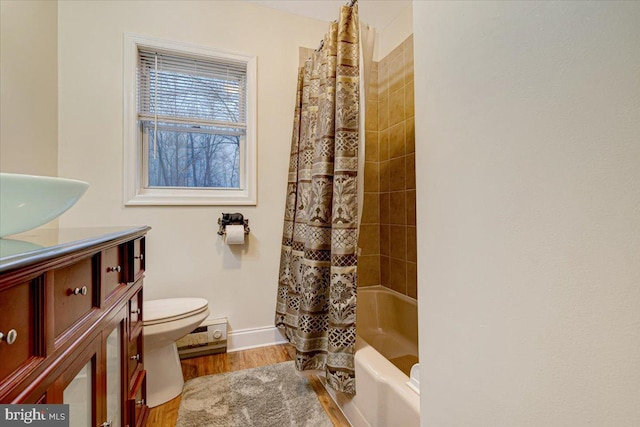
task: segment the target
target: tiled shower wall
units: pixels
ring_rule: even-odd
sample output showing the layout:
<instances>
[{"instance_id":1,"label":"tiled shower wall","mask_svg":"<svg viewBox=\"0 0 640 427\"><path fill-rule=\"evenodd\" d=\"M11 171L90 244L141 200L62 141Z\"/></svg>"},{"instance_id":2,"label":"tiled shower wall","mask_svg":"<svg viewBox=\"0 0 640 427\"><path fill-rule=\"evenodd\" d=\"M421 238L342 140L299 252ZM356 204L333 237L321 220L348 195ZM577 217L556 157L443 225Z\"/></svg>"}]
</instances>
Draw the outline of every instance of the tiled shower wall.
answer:
<instances>
[{"instance_id":1,"label":"tiled shower wall","mask_svg":"<svg viewBox=\"0 0 640 427\"><path fill-rule=\"evenodd\" d=\"M378 63L373 64L369 94L366 111L364 202L359 245L361 249L358 272L360 286L382 285L417 299L415 160L413 36L410 36Z\"/></svg>"}]
</instances>

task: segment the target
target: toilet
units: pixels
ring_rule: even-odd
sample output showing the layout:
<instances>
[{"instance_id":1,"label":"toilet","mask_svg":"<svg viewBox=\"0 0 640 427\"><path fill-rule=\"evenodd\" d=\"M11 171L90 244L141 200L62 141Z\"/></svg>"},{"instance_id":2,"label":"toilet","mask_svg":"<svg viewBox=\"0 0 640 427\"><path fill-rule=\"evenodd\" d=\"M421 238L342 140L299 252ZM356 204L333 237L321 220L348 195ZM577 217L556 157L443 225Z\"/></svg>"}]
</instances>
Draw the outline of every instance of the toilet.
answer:
<instances>
[{"instance_id":1,"label":"toilet","mask_svg":"<svg viewBox=\"0 0 640 427\"><path fill-rule=\"evenodd\" d=\"M184 380L177 350L176 341L188 334L200 325L209 316L208 300L200 298L173 298L144 301L143 306L144 365L147 372L146 376L147 388L147 406L152 407L160 405L178 396L182 391Z\"/></svg>"}]
</instances>

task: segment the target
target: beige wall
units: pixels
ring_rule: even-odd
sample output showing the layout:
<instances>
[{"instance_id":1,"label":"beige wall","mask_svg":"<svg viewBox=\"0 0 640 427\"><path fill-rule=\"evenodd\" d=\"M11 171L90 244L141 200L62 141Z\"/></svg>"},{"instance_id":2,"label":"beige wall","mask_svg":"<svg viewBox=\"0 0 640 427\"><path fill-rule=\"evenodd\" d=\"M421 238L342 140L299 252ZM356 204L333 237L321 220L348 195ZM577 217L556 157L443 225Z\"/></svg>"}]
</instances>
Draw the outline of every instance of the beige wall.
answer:
<instances>
[{"instance_id":1,"label":"beige wall","mask_svg":"<svg viewBox=\"0 0 640 427\"><path fill-rule=\"evenodd\" d=\"M228 316L232 330L273 326L284 204L296 85L299 46L315 46L326 30L328 24L248 3L232 1L172 2L93 2L59 2L59 49L60 173L88 181L92 185L78 205L61 219L61 226L133 225L146 224L153 227L147 238L147 278L145 284L145 298L180 297L204 297L210 301L211 317ZM122 83L123 32L257 55L258 79L258 207L124 207L122 201L123 112ZM231 250L220 243L216 222L221 212L242 212L250 222L251 233L246 247Z\"/></svg>"},{"instance_id":2,"label":"beige wall","mask_svg":"<svg viewBox=\"0 0 640 427\"><path fill-rule=\"evenodd\" d=\"M413 9L412 4L405 5L406 1L402 0L395 0L398 6L396 9L400 11L390 23L383 28L377 28L376 41L374 49L374 61L380 61L387 56L398 46L408 38L413 32ZM366 3L360 6L361 9L367 7Z\"/></svg>"},{"instance_id":3,"label":"beige wall","mask_svg":"<svg viewBox=\"0 0 640 427\"><path fill-rule=\"evenodd\" d=\"M57 144L58 140L57 77L57 1L13 1L1 0L0 5L0 172L6 172L56 176L58 171Z\"/></svg>"},{"instance_id":4,"label":"beige wall","mask_svg":"<svg viewBox=\"0 0 640 427\"><path fill-rule=\"evenodd\" d=\"M640 2L415 2L414 7L415 46L417 199L422 426L640 426L640 192Z\"/></svg>"}]
</instances>

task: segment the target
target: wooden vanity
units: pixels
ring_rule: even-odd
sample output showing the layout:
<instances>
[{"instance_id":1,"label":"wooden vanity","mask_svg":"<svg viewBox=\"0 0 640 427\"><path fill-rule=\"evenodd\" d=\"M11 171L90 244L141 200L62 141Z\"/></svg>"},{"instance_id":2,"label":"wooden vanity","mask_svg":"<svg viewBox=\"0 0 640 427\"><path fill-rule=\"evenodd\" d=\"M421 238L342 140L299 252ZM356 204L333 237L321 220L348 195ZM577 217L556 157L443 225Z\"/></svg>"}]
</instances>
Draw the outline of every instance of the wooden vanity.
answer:
<instances>
[{"instance_id":1,"label":"wooden vanity","mask_svg":"<svg viewBox=\"0 0 640 427\"><path fill-rule=\"evenodd\" d=\"M0 403L69 403L71 426L137 427L145 425L149 410L145 402L146 394L142 331L143 281L145 266L145 236L150 227L123 228L39 229L0 240Z\"/></svg>"}]
</instances>

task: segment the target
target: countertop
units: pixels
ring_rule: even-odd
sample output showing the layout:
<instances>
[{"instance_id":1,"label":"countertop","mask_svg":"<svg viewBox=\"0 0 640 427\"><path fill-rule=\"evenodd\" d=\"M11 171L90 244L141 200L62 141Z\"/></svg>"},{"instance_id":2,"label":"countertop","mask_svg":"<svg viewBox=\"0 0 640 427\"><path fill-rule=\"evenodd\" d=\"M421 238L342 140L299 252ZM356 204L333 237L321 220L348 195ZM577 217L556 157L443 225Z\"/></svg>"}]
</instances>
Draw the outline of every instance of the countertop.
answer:
<instances>
[{"instance_id":1,"label":"countertop","mask_svg":"<svg viewBox=\"0 0 640 427\"><path fill-rule=\"evenodd\" d=\"M129 236L144 234L151 228L147 226L138 227L100 227L76 228L39 229L0 238L0 273L44 261L99 244Z\"/></svg>"}]
</instances>

